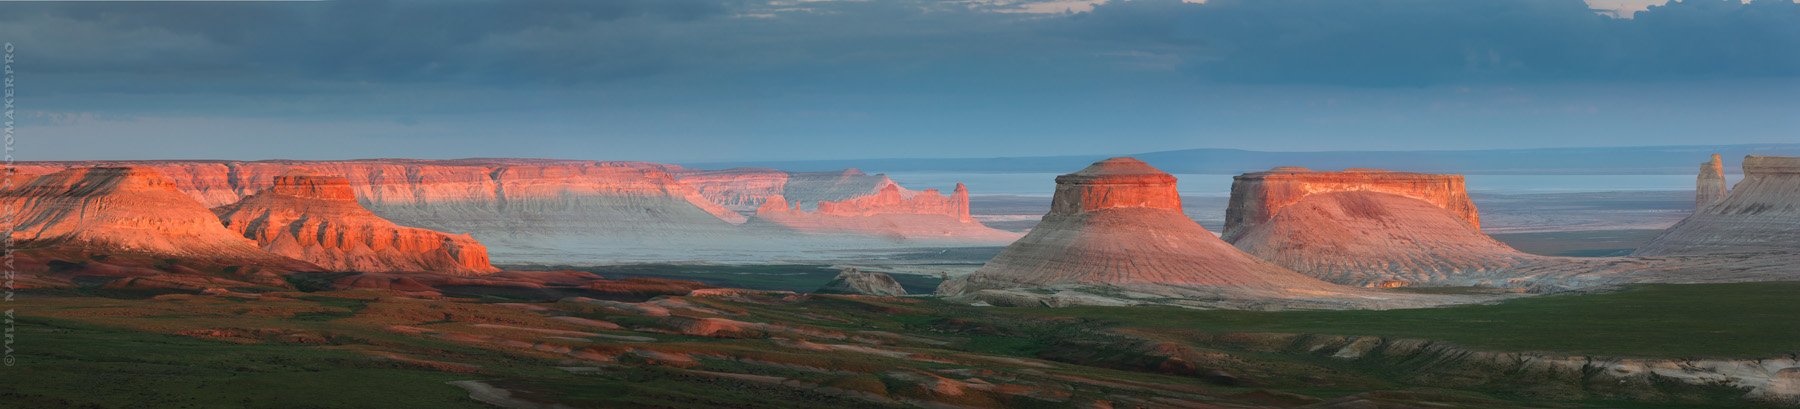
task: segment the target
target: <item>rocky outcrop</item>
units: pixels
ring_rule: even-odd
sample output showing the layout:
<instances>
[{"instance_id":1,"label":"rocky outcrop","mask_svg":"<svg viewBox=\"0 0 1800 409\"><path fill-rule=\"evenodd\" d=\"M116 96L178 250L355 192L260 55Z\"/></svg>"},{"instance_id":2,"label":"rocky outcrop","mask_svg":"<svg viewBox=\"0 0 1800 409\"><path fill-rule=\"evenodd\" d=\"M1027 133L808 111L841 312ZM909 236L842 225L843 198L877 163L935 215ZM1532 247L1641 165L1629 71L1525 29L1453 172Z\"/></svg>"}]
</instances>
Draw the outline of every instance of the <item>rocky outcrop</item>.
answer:
<instances>
[{"instance_id":1,"label":"rocky outcrop","mask_svg":"<svg viewBox=\"0 0 1800 409\"><path fill-rule=\"evenodd\" d=\"M987 289L1042 288L1069 286L1106 286L1141 291L1182 288L1280 298L1301 295L1323 295L1344 289L1252 257L1219 239L1182 213L1174 177L1133 158L1114 158L1095 163L1080 171L1058 177L1052 208L1039 225L971 275L947 282L939 291L948 295L970 294Z\"/></svg>"},{"instance_id":2,"label":"rocky outcrop","mask_svg":"<svg viewBox=\"0 0 1800 409\"><path fill-rule=\"evenodd\" d=\"M432 272L456 275L486 274L499 271L489 263L486 248L468 235L454 235L423 229L400 226L376 215L358 203L348 181L341 177L300 174L277 176L271 187L238 202L215 210L226 227L256 242L268 252L306 261L335 271L380 272Z\"/></svg>"},{"instance_id":3,"label":"rocky outcrop","mask_svg":"<svg viewBox=\"0 0 1800 409\"><path fill-rule=\"evenodd\" d=\"M884 273L868 271L860 271L856 269L846 269L824 286L815 292L822 294L848 294L894 296L907 295L907 291L892 277Z\"/></svg>"},{"instance_id":4,"label":"rocky outcrop","mask_svg":"<svg viewBox=\"0 0 1800 409\"><path fill-rule=\"evenodd\" d=\"M1478 217L1458 175L1434 175L1366 170L1335 172L1281 169L1236 177L1229 213L1236 224L1228 225L1226 239L1245 252L1298 272L1340 284L1388 287L1430 282L1457 281L1458 276L1504 270L1535 259L1493 239L1477 229Z\"/></svg>"},{"instance_id":5,"label":"rocky outcrop","mask_svg":"<svg viewBox=\"0 0 1800 409\"><path fill-rule=\"evenodd\" d=\"M1257 226L1270 220L1284 208L1299 202L1311 195L1326 192L1368 192L1385 193L1420 200L1454 214L1472 228L1480 229L1480 220L1475 206L1467 195L1463 177L1458 175L1409 173L1367 169L1349 169L1339 172L1317 172L1297 167L1280 167L1264 172L1248 173L1235 177L1226 216L1226 226L1222 236L1228 241L1234 241Z\"/></svg>"},{"instance_id":6,"label":"rocky outcrop","mask_svg":"<svg viewBox=\"0 0 1800 409\"><path fill-rule=\"evenodd\" d=\"M890 238L901 241L951 242L1004 244L1018 238L1018 234L990 228L976 221L970 215L967 187L959 183L951 196L945 196L933 188L906 195L898 185L887 184L875 194L838 201L820 201L809 211L796 204L792 205L782 196L768 197L756 213L752 223L807 234L849 234Z\"/></svg>"},{"instance_id":7,"label":"rocky outcrop","mask_svg":"<svg viewBox=\"0 0 1800 409\"><path fill-rule=\"evenodd\" d=\"M692 187L708 200L731 210L747 216L752 214L771 197L781 196L789 181L789 174L778 170L761 168L734 168L721 170L691 170L678 173L677 176L681 182Z\"/></svg>"},{"instance_id":8,"label":"rocky outcrop","mask_svg":"<svg viewBox=\"0 0 1800 409\"><path fill-rule=\"evenodd\" d=\"M912 246L908 241L895 241L888 235L852 229L828 238L815 238L786 229L743 228L740 224L769 197L782 197L804 210L815 210L820 201L844 201L876 194L893 182L884 176L852 171L832 173L787 173L763 169L741 169L711 172L653 163L523 159L478 159L442 160L374 159L342 161L159 161L19 163L15 169L24 174L42 174L70 167L103 166L136 166L165 174L175 187L209 208L229 204L271 187L278 176L298 172L346 178L359 203L377 215L401 225L450 232L468 232L489 247L494 258L518 262L616 262L708 259L737 260L830 256L813 250ZM881 216L862 225L912 225L912 218ZM992 239L934 241L931 245L989 245ZM985 233L979 229L926 229L933 234ZM900 188L903 199L921 194Z\"/></svg>"},{"instance_id":9,"label":"rocky outcrop","mask_svg":"<svg viewBox=\"0 0 1800 409\"><path fill-rule=\"evenodd\" d=\"M24 186L0 193L12 213L11 240L35 246L51 246L185 258L260 260L292 262L262 251L251 241L223 227L213 213L189 196L179 191L174 183L153 170L133 167L70 168L38 177Z\"/></svg>"},{"instance_id":10,"label":"rocky outcrop","mask_svg":"<svg viewBox=\"0 0 1800 409\"><path fill-rule=\"evenodd\" d=\"M1723 200L1727 195L1728 189L1721 158L1719 154L1713 154L1710 161L1701 164L1696 185L1696 212L1703 211L1710 206Z\"/></svg>"},{"instance_id":11,"label":"rocky outcrop","mask_svg":"<svg viewBox=\"0 0 1800 409\"><path fill-rule=\"evenodd\" d=\"M1780 157L1748 156L1743 161L1744 178L1720 201L1697 211L1633 253L1642 256L1688 255L1759 254L1800 256L1800 157Z\"/></svg>"}]
</instances>

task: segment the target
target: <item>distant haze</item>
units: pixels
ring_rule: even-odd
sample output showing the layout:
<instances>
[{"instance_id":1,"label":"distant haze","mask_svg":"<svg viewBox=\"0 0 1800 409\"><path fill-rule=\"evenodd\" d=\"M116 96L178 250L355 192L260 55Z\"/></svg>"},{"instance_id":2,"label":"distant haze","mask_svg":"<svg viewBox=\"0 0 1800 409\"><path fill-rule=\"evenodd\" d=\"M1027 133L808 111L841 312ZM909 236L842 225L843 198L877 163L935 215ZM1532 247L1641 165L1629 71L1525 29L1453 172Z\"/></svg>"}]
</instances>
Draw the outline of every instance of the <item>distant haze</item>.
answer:
<instances>
[{"instance_id":1,"label":"distant haze","mask_svg":"<svg viewBox=\"0 0 1800 409\"><path fill-rule=\"evenodd\" d=\"M881 158L965 158L1099 155L1206 148L1270 151L1390 151L1795 143L1800 135L1800 6L1790 0L1692 0L1664 5L1647 0L1123 0L829 1L627 0L595 2L410 1L302 2L0 2L0 39L16 46L17 157L27 160L218 158L269 159L544 157L693 163Z\"/></svg>"}]
</instances>

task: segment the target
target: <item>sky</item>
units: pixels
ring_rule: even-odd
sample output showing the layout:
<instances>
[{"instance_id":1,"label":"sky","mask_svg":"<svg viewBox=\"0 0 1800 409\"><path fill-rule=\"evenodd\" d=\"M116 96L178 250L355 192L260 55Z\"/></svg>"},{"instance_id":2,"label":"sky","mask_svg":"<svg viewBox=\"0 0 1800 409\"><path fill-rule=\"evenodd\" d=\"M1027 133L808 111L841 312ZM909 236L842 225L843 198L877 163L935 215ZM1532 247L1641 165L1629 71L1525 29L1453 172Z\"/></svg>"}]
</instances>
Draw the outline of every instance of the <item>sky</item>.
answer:
<instances>
[{"instance_id":1,"label":"sky","mask_svg":"<svg viewBox=\"0 0 1800 409\"><path fill-rule=\"evenodd\" d=\"M189 2L0 2L0 41L12 43L17 116L16 155L21 160L142 159L290 159L528 157L675 162L1114 154L1192 148L1228 148L1283 151L1467 149L1800 142L1800 5L1790 0L1691 0L1666 4L1645 0L942 0L642 0L522 2L457 0L449 1Z\"/></svg>"}]
</instances>

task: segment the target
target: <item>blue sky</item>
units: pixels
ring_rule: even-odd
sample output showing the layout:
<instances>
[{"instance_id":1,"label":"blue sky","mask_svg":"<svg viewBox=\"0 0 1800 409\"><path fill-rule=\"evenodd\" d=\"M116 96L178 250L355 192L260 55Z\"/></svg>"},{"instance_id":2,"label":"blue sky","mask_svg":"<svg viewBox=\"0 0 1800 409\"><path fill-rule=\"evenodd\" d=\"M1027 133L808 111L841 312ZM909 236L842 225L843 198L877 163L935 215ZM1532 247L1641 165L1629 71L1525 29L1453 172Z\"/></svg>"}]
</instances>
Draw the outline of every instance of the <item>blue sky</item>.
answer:
<instances>
[{"instance_id":1,"label":"blue sky","mask_svg":"<svg viewBox=\"0 0 1800 409\"><path fill-rule=\"evenodd\" d=\"M1666 5L1646 0L1150 0L1101 2L1068 0L858 1L619 0L602 2L398 1L254 2L0 3L0 39L15 44L19 105L18 156L23 159L332 159L382 157L546 157L677 162L888 157L956 157L1120 153L1189 148L1284 150L1443 149L1800 142L1800 6L1788 0L1694 0Z\"/></svg>"}]
</instances>

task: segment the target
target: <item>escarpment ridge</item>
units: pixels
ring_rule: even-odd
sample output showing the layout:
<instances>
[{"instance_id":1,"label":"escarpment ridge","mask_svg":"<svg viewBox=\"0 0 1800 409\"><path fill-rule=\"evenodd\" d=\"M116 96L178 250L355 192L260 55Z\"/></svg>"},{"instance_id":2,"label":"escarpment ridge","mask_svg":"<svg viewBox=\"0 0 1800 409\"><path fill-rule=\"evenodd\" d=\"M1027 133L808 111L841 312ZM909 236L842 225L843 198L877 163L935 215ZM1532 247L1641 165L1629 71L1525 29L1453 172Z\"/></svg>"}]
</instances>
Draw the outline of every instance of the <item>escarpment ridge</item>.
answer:
<instances>
[{"instance_id":1,"label":"escarpment ridge","mask_svg":"<svg viewBox=\"0 0 1800 409\"><path fill-rule=\"evenodd\" d=\"M471 159L449 160L373 159L337 161L108 161L19 163L14 170L23 175L41 175L73 167L130 166L163 174L178 191L209 207L226 206L274 186L277 177L296 172L345 179L357 202L376 215L400 225L458 234L469 233L488 247L496 259L514 262L604 262L709 259L750 261L784 257L814 248L910 248L914 239L932 239L932 245L990 245L1003 238L967 217L966 201L915 200L928 194L902 188L885 177L853 170L829 173L788 173L763 169L704 171L657 163L526 159ZM766 229L766 223L741 227L769 197L778 197L811 212L823 202L837 203L829 229ZM879 195L891 186L913 207L903 217L890 215L897 206ZM924 234L904 230L907 223L940 225ZM807 238L815 230L828 231L832 238ZM873 206L860 213L853 207Z\"/></svg>"},{"instance_id":2,"label":"escarpment ridge","mask_svg":"<svg viewBox=\"0 0 1800 409\"><path fill-rule=\"evenodd\" d=\"M1695 213L1670 228L1634 253L1641 256L1750 254L1778 255L1800 257L1800 157L1747 156L1742 163L1744 178L1714 203L1698 208ZM1697 196L1700 201L1724 184L1721 176L1716 186L1708 182L1711 170L1703 166Z\"/></svg>"},{"instance_id":3,"label":"escarpment ridge","mask_svg":"<svg viewBox=\"0 0 1800 409\"><path fill-rule=\"evenodd\" d=\"M235 203L214 209L226 227L256 241L263 249L281 255L310 262L331 270L366 272L434 272L461 275L485 274L499 271L489 263L486 248L467 235L454 235L423 229L400 226L378 216L361 206L344 178L303 174L277 176L272 187Z\"/></svg>"},{"instance_id":4,"label":"escarpment ridge","mask_svg":"<svg viewBox=\"0 0 1800 409\"><path fill-rule=\"evenodd\" d=\"M260 259L268 257L254 243L224 228L207 208L176 189L175 184L155 171L130 167L70 168L38 177L21 187L0 193L14 213L10 234L14 241L71 245L115 251L189 257Z\"/></svg>"}]
</instances>

